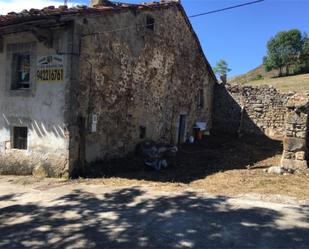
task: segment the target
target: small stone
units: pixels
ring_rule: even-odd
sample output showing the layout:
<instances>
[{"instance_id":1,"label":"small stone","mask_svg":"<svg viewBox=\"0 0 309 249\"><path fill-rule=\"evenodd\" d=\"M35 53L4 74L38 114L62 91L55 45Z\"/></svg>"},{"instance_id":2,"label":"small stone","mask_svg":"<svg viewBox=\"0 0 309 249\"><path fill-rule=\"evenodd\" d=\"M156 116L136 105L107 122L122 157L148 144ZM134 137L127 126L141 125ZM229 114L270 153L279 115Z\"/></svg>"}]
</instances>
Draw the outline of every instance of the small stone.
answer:
<instances>
[{"instance_id":1,"label":"small stone","mask_svg":"<svg viewBox=\"0 0 309 249\"><path fill-rule=\"evenodd\" d=\"M273 174L283 174L285 171L283 167L277 166L273 166L267 169L267 171L268 173Z\"/></svg>"},{"instance_id":2,"label":"small stone","mask_svg":"<svg viewBox=\"0 0 309 249\"><path fill-rule=\"evenodd\" d=\"M296 153L285 151L283 151L283 158L286 159L293 159L295 154Z\"/></svg>"},{"instance_id":3,"label":"small stone","mask_svg":"<svg viewBox=\"0 0 309 249\"><path fill-rule=\"evenodd\" d=\"M253 109L257 112L262 112L263 110L263 108L255 108Z\"/></svg>"},{"instance_id":4,"label":"small stone","mask_svg":"<svg viewBox=\"0 0 309 249\"><path fill-rule=\"evenodd\" d=\"M297 124L301 123L301 119L300 116L295 113L289 113L287 116L286 122L289 124Z\"/></svg>"},{"instance_id":5,"label":"small stone","mask_svg":"<svg viewBox=\"0 0 309 249\"><path fill-rule=\"evenodd\" d=\"M301 151L300 152L296 152L295 156L296 158L296 160L300 160L301 161L305 160L305 152Z\"/></svg>"},{"instance_id":6,"label":"small stone","mask_svg":"<svg viewBox=\"0 0 309 249\"><path fill-rule=\"evenodd\" d=\"M281 161L282 168L283 167L289 169L295 169L293 170L300 169L307 169L308 167L307 162L306 160L300 161L301 160L288 159L284 159L284 157Z\"/></svg>"},{"instance_id":7,"label":"small stone","mask_svg":"<svg viewBox=\"0 0 309 249\"><path fill-rule=\"evenodd\" d=\"M283 142L284 150L294 152L302 150L305 150L306 145L306 141L305 139L290 137L285 137Z\"/></svg>"},{"instance_id":8,"label":"small stone","mask_svg":"<svg viewBox=\"0 0 309 249\"><path fill-rule=\"evenodd\" d=\"M306 132L302 131L303 132L296 132L296 137L305 139L306 137Z\"/></svg>"}]
</instances>

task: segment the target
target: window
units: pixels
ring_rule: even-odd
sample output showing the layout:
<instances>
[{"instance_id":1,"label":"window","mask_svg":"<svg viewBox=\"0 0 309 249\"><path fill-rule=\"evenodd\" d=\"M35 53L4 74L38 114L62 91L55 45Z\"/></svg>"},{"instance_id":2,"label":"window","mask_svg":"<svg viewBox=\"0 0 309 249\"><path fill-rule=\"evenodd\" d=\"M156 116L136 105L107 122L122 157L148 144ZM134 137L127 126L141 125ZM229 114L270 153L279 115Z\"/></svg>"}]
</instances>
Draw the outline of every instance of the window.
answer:
<instances>
[{"instance_id":1,"label":"window","mask_svg":"<svg viewBox=\"0 0 309 249\"><path fill-rule=\"evenodd\" d=\"M30 87L30 53L13 53L12 58L12 77L11 88L12 90L21 89L29 89Z\"/></svg>"},{"instance_id":2,"label":"window","mask_svg":"<svg viewBox=\"0 0 309 249\"><path fill-rule=\"evenodd\" d=\"M140 126L140 132L139 130L140 135L140 139L144 139L146 136L146 127L142 126Z\"/></svg>"},{"instance_id":3,"label":"window","mask_svg":"<svg viewBox=\"0 0 309 249\"><path fill-rule=\"evenodd\" d=\"M197 99L198 104L198 108L203 108L204 106L204 93L203 89L199 89L201 90L198 90L198 101Z\"/></svg>"},{"instance_id":4,"label":"window","mask_svg":"<svg viewBox=\"0 0 309 249\"><path fill-rule=\"evenodd\" d=\"M13 147L15 149L26 150L27 148L27 144L28 128L26 127L13 127Z\"/></svg>"},{"instance_id":5,"label":"window","mask_svg":"<svg viewBox=\"0 0 309 249\"><path fill-rule=\"evenodd\" d=\"M186 136L187 119L187 116L185 115L180 115L179 119L178 134L178 143L181 144L185 142Z\"/></svg>"},{"instance_id":6,"label":"window","mask_svg":"<svg viewBox=\"0 0 309 249\"><path fill-rule=\"evenodd\" d=\"M35 81L35 70L36 52L37 48L36 42L28 42L24 43L12 43L6 45L6 56L7 60L6 67L6 79L7 89L12 91L8 92L12 96L29 96L33 93Z\"/></svg>"},{"instance_id":7,"label":"window","mask_svg":"<svg viewBox=\"0 0 309 249\"><path fill-rule=\"evenodd\" d=\"M154 31L154 28L155 22L154 18L153 18L149 16L147 16L146 23L146 28L150 30Z\"/></svg>"}]
</instances>

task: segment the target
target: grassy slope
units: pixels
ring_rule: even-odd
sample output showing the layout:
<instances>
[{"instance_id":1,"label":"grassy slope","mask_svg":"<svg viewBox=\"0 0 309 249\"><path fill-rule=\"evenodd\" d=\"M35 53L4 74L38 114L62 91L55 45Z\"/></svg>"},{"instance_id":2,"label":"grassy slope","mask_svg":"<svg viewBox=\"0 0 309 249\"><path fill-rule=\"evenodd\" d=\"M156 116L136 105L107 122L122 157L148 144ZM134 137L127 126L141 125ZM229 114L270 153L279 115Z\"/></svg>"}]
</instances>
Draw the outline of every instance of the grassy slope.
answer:
<instances>
[{"instance_id":1,"label":"grassy slope","mask_svg":"<svg viewBox=\"0 0 309 249\"><path fill-rule=\"evenodd\" d=\"M235 77L229 80L229 83L234 84L256 85L271 85L278 89L282 91L300 91L309 90L309 74L305 74L293 76L283 77L276 77L279 73L276 71L268 72L266 73L262 65L245 74ZM264 79L258 80L251 80L258 75L262 75Z\"/></svg>"},{"instance_id":2,"label":"grassy slope","mask_svg":"<svg viewBox=\"0 0 309 249\"><path fill-rule=\"evenodd\" d=\"M245 74L234 77L229 80L229 83L234 84L243 84L247 82L252 81L250 80L258 75L262 75L265 79L266 78L276 77L278 74L278 72L274 70L274 71L269 72L265 72L264 67L265 66L261 65L260 66L250 71Z\"/></svg>"},{"instance_id":3,"label":"grassy slope","mask_svg":"<svg viewBox=\"0 0 309 249\"><path fill-rule=\"evenodd\" d=\"M274 78L267 78L262 80L250 81L244 84L247 85L271 85L276 88L280 90L285 92L288 91L302 91L309 90L309 72L308 74L304 74L300 75L286 77Z\"/></svg>"}]
</instances>

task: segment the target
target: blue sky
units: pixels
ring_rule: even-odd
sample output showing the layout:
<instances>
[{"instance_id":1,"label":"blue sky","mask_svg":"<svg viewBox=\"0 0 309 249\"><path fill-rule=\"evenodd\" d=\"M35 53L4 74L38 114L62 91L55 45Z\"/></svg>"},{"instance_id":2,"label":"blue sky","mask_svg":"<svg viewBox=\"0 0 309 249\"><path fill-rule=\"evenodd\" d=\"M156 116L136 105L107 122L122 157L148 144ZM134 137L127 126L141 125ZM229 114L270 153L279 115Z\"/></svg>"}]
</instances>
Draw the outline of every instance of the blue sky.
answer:
<instances>
[{"instance_id":1,"label":"blue sky","mask_svg":"<svg viewBox=\"0 0 309 249\"><path fill-rule=\"evenodd\" d=\"M264 2L232 10L191 19L194 28L197 33L209 62L213 65L221 58L226 60L232 70L229 76L238 75L246 72L261 64L262 58L266 53L266 44L269 39L278 32L294 28L309 33L309 0L265 0ZM189 16L195 14L252 1L253 0L181 0ZM0 0L0 13L4 14L9 11L18 11L23 9L32 7L41 8L48 5L57 5L58 0ZM145 2L148 0L121 0L121 1L134 3ZM88 5L88 1L79 0L71 1L75 3L77 2Z\"/></svg>"}]
</instances>

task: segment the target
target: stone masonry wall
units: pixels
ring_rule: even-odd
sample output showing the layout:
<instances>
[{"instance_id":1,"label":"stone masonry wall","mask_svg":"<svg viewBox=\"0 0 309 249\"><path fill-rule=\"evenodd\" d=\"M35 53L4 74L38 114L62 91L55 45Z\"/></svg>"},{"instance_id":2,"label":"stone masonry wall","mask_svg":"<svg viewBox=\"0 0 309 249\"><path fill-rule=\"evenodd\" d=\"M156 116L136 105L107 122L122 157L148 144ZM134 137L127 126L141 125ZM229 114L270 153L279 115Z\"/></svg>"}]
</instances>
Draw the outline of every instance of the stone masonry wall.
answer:
<instances>
[{"instance_id":1,"label":"stone masonry wall","mask_svg":"<svg viewBox=\"0 0 309 249\"><path fill-rule=\"evenodd\" d=\"M192 134L195 122L206 122L210 127L211 123L213 88L215 80L211 75L211 70L206 64L193 34L177 7L167 9L159 9L139 12L135 11L126 11L116 15L88 16L86 27L84 19L78 20L85 33L95 34L83 37L81 45L80 80L77 99L79 115L85 117L87 121L91 119L92 114L97 114L97 129L91 133L91 124L88 122L85 134L85 159L88 163L125 155L133 150L138 143L146 139L170 143L178 143L179 120L181 115L186 115L185 137L180 142ZM155 19L154 30L148 29L144 26L148 15ZM123 26L128 26L128 23L135 28L118 32L103 32L107 30L116 30ZM203 98L203 106L198 106L199 94L202 90ZM141 128L145 130L145 135L141 136Z\"/></svg>"},{"instance_id":2,"label":"stone masonry wall","mask_svg":"<svg viewBox=\"0 0 309 249\"><path fill-rule=\"evenodd\" d=\"M252 86L228 85L217 85L215 90L214 111L214 130L217 132L224 132L236 135L246 133L244 134L266 135L273 138L283 138L284 134L284 126L288 94L281 93L271 86L262 86L256 87Z\"/></svg>"},{"instance_id":3,"label":"stone masonry wall","mask_svg":"<svg viewBox=\"0 0 309 249\"><path fill-rule=\"evenodd\" d=\"M287 104L287 115L285 127L286 129L284 141L284 149L282 158L281 165L286 168L301 169L307 168L307 155L308 150L307 146L308 128L307 129L308 123L309 99L309 95L305 93L299 93L290 98Z\"/></svg>"}]
</instances>

